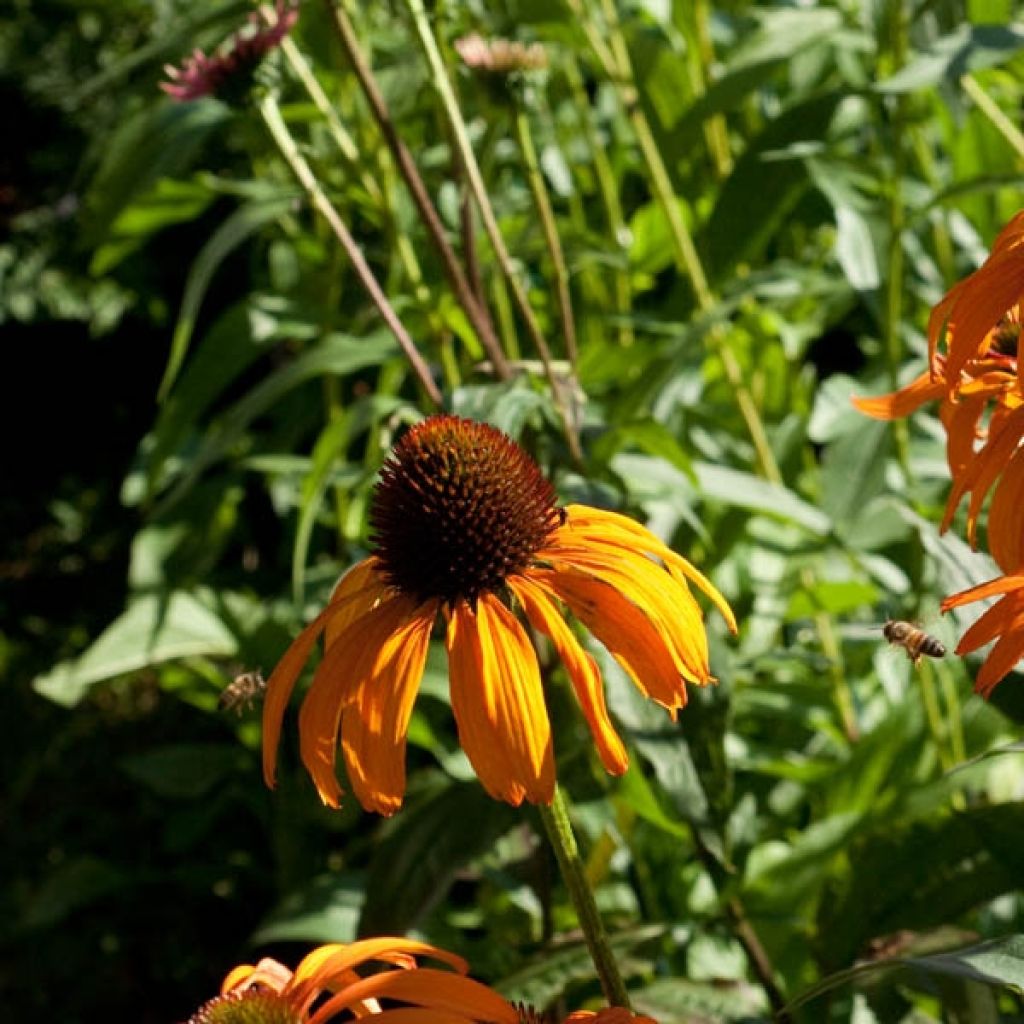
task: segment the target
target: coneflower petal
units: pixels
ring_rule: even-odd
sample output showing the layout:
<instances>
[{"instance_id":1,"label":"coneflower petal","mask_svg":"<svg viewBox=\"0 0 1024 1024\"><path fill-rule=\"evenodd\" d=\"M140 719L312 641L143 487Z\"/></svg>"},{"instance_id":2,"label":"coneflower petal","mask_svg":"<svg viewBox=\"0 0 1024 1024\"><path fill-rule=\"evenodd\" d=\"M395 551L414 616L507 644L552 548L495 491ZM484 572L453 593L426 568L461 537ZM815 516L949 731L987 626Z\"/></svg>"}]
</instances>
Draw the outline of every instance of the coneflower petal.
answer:
<instances>
[{"instance_id":1,"label":"coneflower petal","mask_svg":"<svg viewBox=\"0 0 1024 1024\"><path fill-rule=\"evenodd\" d=\"M673 653L646 611L639 608L611 584L577 569L550 570L534 568L529 576L552 595L565 603L573 613L608 650L644 694L671 711L683 707L687 699L684 682Z\"/></svg>"},{"instance_id":2,"label":"coneflower petal","mask_svg":"<svg viewBox=\"0 0 1024 1024\"><path fill-rule=\"evenodd\" d=\"M360 687L355 698L342 712L342 747L348 778L355 795L363 807L386 816L394 813L401 805L405 787L405 755L408 724L426 660L432 626L437 613L436 602L431 601L419 606L409 621L388 637L375 666L375 674Z\"/></svg>"},{"instance_id":3,"label":"coneflower petal","mask_svg":"<svg viewBox=\"0 0 1024 1024\"><path fill-rule=\"evenodd\" d=\"M563 536L570 538L575 530L580 529L589 534L589 541L596 543L618 542L624 547L631 550L638 549L654 555L669 565L673 565L690 581L705 593L719 611L733 633L738 632L734 614L724 597L712 583L689 562L662 542L646 528L624 516L613 512L581 505L566 506L566 523L555 532L553 539Z\"/></svg>"},{"instance_id":4,"label":"coneflower petal","mask_svg":"<svg viewBox=\"0 0 1024 1024\"><path fill-rule=\"evenodd\" d=\"M395 1000L441 1011L483 1024L518 1024L518 1013L513 1006L492 990L468 977L430 968L418 968L413 971L395 971L380 973L363 979L334 996L315 1012L308 1024L319 1024L353 1003L370 998Z\"/></svg>"},{"instance_id":5,"label":"coneflower petal","mask_svg":"<svg viewBox=\"0 0 1024 1024\"><path fill-rule=\"evenodd\" d=\"M513 576L508 579L508 586L521 603L528 620L538 630L550 638L566 668L581 708L594 738L599 755L606 770L615 776L626 771L629 761L625 748L610 719L606 706L603 683L598 667L592 656L583 650L562 617L541 589L524 576Z\"/></svg>"},{"instance_id":6,"label":"coneflower petal","mask_svg":"<svg viewBox=\"0 0 1024 1024\"><path fill-rule=\"evenodd\" d=\"M956 653L961 655L973 652L988 643L1007 630L1009 623L1019 611L1024 611L1024 593L1018 592L1006 595L993 606L985 610L981 616L965 631L956 647Z\"/></svg>"},{"instance_id":7,"label":"coneflower petal","mask_svg":"<svg viewBox=\"0 0 1024 1024\"><path fill-rule=\"evenodd\" d=\"M494 595L484 594L473 611L466 602L458 602L452 610L447 636L452 704L462 746L486 789L493 795L517 806L525 797L532 802L551 802L554 790L554 766L549 722L536 657L523 628Z\"/></svg>"},{"instance_id":8,"label":"coneflower petal","mask_svg":"<svg viewBox=\"0 0 1024 1024\"><path fill-rule=\"evenodd\" d=\"M975 684L975 691L987 698L998 683L1014 667L1024 654L1024 609L1019 601L1008 598L1001 603L1012 605L1005 609L1003 634L989 653L978 673Z\"/></svg>"},{"instance_id":9,"label":"coneflower petal","mask_svg":"<svg viewBox=\"0 0 1024 1024\"><path fill-rule=\"evenodd\" d=\"M683 578L638 552L622 550L602 552L595 546L588 550L567 550L563 558L551 558L551 571L578 570L610 585L644 613L654 626L661 641L673 655L678 674L700 686L711 680L703 621L700 611Z\"/></svg>"},{"instance_id":10,"label":"coneflower petal","mask_svg":"<svg viewBox=\"0 0 1024 1024\"><path fill-rule=\"evenodd\" d=\"M338 807L342 792L336 777L335 768L340 720L344 708L357 697L361 686L385 673L389 662L397 656L396 637L406 637L419 604L414 598L398 595L384 601L354 621L335 639L318 668L300 711L299 720L301 758L311 776L323 802L329 806Z\"/></svg>"},{"instance_id":11,"label":"coneflower petal","mask_svg":"<svg viewBox=\"0 0 1024 1024\"><path fill-rule=\"evenodd\" d=\"M864 414L876 419L889 420L906 417L929 401L941 399L947 391L947 385L942 378L933 379L930 371L926 371L898 391L878 396L851 397L851 401L854 407Z\"/></svg>"}]
</instances>

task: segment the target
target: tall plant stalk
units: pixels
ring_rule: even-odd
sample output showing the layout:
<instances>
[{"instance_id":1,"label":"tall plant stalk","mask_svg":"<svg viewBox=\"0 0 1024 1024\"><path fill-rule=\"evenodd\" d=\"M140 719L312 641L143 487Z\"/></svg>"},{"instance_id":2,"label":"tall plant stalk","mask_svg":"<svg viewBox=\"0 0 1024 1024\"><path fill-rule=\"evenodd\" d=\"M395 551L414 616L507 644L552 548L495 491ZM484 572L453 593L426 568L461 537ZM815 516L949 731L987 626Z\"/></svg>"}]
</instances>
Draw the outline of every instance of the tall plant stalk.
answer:
<instances>
[{"instance_id":1,"label":"tall plant stalk","mask_svg":"<svg viewBox=\"0 0 1024 1024\"><path fill-rule=\"evenodd\" d=\"M400 137L389 110L360 46L348 13L336 0L325 0L333 25L387 146L407 187L430 239L441 261L441 266L459 302L490 359L497 377L504 379L512 374L501 344L486 313L482 308L448 239L444 226L427 190L412 155Z\"/></svg>"},{"instance_id":2,"label":"tall plant stalk","mask_svg":"<svg viewBox=\"0 0 1024 1024\"><path fill-rule=\"evenodd\" d=\"M431 403L439 409L443 406L443 398L413 340L392 307L358 245L337 211L323 191L316 177L300 152L284 121L275 98L267 93L260 102L259 109L264 122L272 139L307 195L313 207L326 221L347 254L354 270L386 324L396 339Z\"/></svg>"}]
</instances>

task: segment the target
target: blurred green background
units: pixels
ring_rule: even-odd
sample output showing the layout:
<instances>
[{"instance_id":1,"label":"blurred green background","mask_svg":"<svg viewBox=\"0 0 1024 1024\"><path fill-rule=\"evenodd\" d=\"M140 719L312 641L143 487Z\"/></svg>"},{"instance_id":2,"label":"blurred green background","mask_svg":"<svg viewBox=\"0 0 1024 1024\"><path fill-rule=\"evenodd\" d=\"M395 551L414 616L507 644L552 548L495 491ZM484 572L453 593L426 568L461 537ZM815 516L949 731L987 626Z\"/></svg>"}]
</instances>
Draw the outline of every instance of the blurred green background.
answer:
<instances>
[{"instance_id":1,"label":"blurred green background","mask_svg":"<svg viewBox=\"0 0 1024 1024\"><path fill-rule=\"evenodd\" d=\"M738 937L737 912L756 930L788 999L821 982L823 993L795 1014L802 1021L1021 1021L1024 826L1020 679L1015 673L986 705L969 693L974 666L952 658L916 673L879 639L886 616L920 620L952 647L966 620L937 621L940 598L997 573L988 558L936 529L948 487L942 430L930 409L897 426L863 420L848 396L890 390L924 368L926 314L948 286L975 267L1022 200L1024 29L1011 2L496 2L436 3L429 10L505 240L582 419L583 464L571 460L548 383L478 220L466 229L467 190L406 4L343 4L457 251L476 251L482 291L518 374L498 383L442 272L345 57L327 4L305 1L288 50L267 62L288 125L459 414L495 421L535 454L564 498L629 510L712 576L736 609L742 632L735 642L708 616L717 689L697 695L676 724L640 700L605 657L610 703L634 754L626 777L605 777L562 681L549 692L561 781L572 797L585 858L639 1008L665 1023L768 1020L768 1004ZM3 790L0 1004L11 1019L184 1021L233 965L269 952L293 965L313 943L410 930L470 958L475 975L539 1006L577 1008L599 993L535 816L488 801L457 748L441 651L434 651L410 732L409 796L395 819L323 810L298 764L294 716L287 721L276 793L260 780L258 710L224 711L217 699L238 672L269 669L345 568L366 552L366 506L376 471L396 435L430 408L329 231L312 214L252 105L175 104L158 91L162 64L217 46L246 20L246 3L16 1L1 20L0 315L4 336L0 648ZM549 68L481 86L455 56L453 40L472 31L545 44ZM525 118L564 252L581 356L569 366L547 249L515 119ZM693 237L708 286L699 300L667 208ZM737 404L736 372L765 433L767 462ZM332 128L300 80L309 66L339 118ZM998 954L934 955L999 939ZM894 970L873 969L891 954L918 959Z\"/></svg>"}]
</instances>

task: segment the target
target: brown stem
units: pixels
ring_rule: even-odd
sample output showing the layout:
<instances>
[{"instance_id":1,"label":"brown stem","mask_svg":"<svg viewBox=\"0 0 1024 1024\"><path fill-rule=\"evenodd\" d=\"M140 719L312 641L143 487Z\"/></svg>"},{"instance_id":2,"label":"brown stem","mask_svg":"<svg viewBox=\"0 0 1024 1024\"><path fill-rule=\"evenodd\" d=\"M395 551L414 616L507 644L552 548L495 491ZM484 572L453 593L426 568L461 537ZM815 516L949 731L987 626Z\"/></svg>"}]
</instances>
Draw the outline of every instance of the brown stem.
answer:
<instances>
[{"instance_id":1,"label":"brown stem","mask_svg":"<svg viewBox=\"0 0 1024 1024\"><path fill-rule=\"evenodd\" d=\"M313 172L300 153L286 126L276 102L272 97L266 96L261 103L260 110L266 125L279 150L307 194L312 205L325 219L346 252L354 270L389 328L394 335L431 402L438 408L443 407L443 398L414 342L394 310L365 259L358 244L321 188Z\"/></svg>"},{"instance_id":2,"label":"brown stem","mask_svg":"<svg viewBox=\"0 0 1024 1024\"><path fill-rule=\"evenodd\" d=\"M439 215L431 200L411 153L399 136L389 110L360 47L348 14L333 0L325 0L341 43L381 131L440 258L445 275L489 356L497 376L505 380L511 376L511 371L493 326L477 299L449 241Z\"/></svg>"}]
</instances>

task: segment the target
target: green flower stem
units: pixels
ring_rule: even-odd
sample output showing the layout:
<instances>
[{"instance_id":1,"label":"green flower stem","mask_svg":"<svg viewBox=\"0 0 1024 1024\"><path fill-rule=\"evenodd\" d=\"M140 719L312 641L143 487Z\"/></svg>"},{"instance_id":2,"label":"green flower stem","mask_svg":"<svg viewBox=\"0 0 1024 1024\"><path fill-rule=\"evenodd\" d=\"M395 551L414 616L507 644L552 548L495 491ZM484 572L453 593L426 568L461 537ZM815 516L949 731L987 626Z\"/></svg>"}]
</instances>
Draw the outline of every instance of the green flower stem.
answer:
<instances>
[{"instance_id":1,"label":"green flower stem","mask_svg":"<svg viewBox=\"0 0 1024 1024\"><path fill-rule=\"evenodd\" d=\"M422 0L405 0L405 5L411 15L416 35L427 62L432 82L446 115L465 173L499 266L508 283L513 298L542 363L551 388L552 400L562 420L567 443L573 459L578 463L583 462L576 424L565 395L564 385L556 375L550 350L530 303L526 292L516 273L493 211L469 138L468 131L448 76Z\"/></svg>"},{"instance_id":2,"label":"green flower stem","mask_svg":"<svg viewBox=\"0 0 1024 1024\"><path fill-rule=\"evenodd\" d=\"M597 972L604 996L610 1005L629 1008L630 1004L626 988L613 955L607 934L602 923L575 839L569 816L568 802L557 783L551 806L538 805L538 810L575 908L586 943Z\"/></svg>"},{"instance_id":3,"label":"green flower stem","mask_svg":"<svg viewBox=\"0 0 1024 1024\"><path fill-rule=\"evenodd\" d=\"M489 317L479 303L447 237L446 231L409 150L399 136L388 108L359 45L352 23L346 11L333 0L325 0L332 23L380 130L441 261L442 268L459 302L490 359L496 375L503 380L511 376L511 370Z\"/></svg>"},{"instance_id":4,"label":"green flower stem","mask_svg":"<svg viewBox=\"0 0 1024 1024\"><path fill-rule=\"evenodd\" d=\"M419 300L424 303L428 296L420 265L407 235L399 229L394 217L394 209L377 180L361 166L358 149L334 109L308 64L290 37L286 36L281 42L281 49L288 63L326 123L328 132L351 170L355 171L362 187L387 219L391 235L400 261ZM263 17L272 23L276 18L271 8L263 7L261 11Z\"/></svg>"},{"instance_id":5,"label":"green flower stem","mask_svg":"<svg viewBox=\"0 0 1024 1024\"><path fill-rule=\"evenodd\" d=\"M960 78L960 85L982 113L1003 137L1020 158L1024 160L1024 134L985 91L972 75L966 74Z\"/></svg>"},{"instance_id":6,"label":"green flower stem","mask_svg":"<svg viewBox=\"0 0 1024 1024\"><path fill-rule=\"evenodd\" d=\"M276 100L269 93L261 100L259 109L269 133L314 207L324 218L347 254L354 270L401 348L431 403L439 409L443 406L443 398L416 346L385 295L355 240L322 189L308 164L302 156L284 121Z\"/></svg>"},{"instance_id":7,"label":"green flower stem","mask_svg":"<svg viewBox=\"0 0 1024 1024\"><path fill-rule=\"evenodd\" d=\"M575 324L569 287L569 276L548 191L542 175L527 115L519 103L514 106L513 117L516 136L521 152L529 186L540 219L543 235L553 267L556 298L565 344L565 351L574 376L577 370L578 356Z\"/></svg>"},{"instance_id":8,"label":"green flower stem","mask_svg":"<svg viewBox=\"0 0 1024 1024\"><path fill-rule=\"evenodd\" d=\"M899 386L899 371L903 358L903 346L901 334L904 266L903 234L905 219L902 183L905 167L905 143L906 99L898 94L890 100L892 106L891 131L888 147L892 155L891 174L888 184L888 241L885 310L885 349L891 388L895 391ZM883 76L895 74L904 65L907 42L907 25L902 0L895 0L890 4L888 52L882 69ZM910 474L909 443L909 429L906 421L902 419L893 422L893 434L897 457L905 475Z\"/></svg>"},{"instance_id":9,"label":"green flower stem","mask_svg":"<svg viewBox=\"0 0 1024 1024\"><path fill-rule=\"evenodd\" d=\"M632 345L635 339L632 326L628 319L632 311L632 289L628 270L623 264L626 256L625 247L629 234L623 213L612 167L598 133L579 69L574 57L567 53L565 57L565 68L568 83L589 150L610 233L616 250L623 258L616 261L614 272L614 288L615 308L621 318L618 328L619 343L624 347Z\"/></svg>"}]
</instances>

